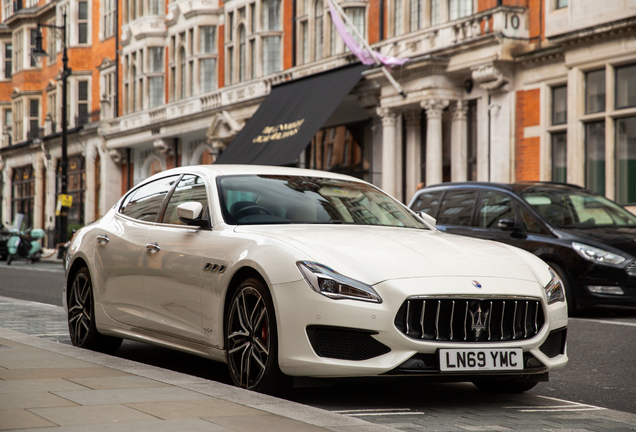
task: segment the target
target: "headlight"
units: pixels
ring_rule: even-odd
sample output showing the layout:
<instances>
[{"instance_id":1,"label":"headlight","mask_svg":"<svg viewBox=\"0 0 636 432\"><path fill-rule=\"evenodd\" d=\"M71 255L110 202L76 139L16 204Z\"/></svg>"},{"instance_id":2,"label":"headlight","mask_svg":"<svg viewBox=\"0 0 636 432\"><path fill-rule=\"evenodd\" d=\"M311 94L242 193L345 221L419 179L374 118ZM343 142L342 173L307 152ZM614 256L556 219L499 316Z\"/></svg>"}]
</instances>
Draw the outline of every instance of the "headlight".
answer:
<instances>
[{"instance_id":1,"label":"headlight","mask_svg":"<svg viewBox=\"0 0 636 432\"><path fill-rule=\"evenodd\" d=\"M382 303L382 299L378 294L371 286L359 281L346 277L323 265L317 263L307 262L298 262L297 265L302 275L313 290L332 299L349 299L365 301L369 302Z\"/></svg>"},{"instance_id":2,"label":"headlight","mask_svg":"<svg viewBox=\"0 0 636 432\"><path fill-rule=\"evenodd\" d=\"M573 242L572 245L575 251L586 260L599 264L611 266L618 266L625 261L625 258L619 255L597 248L587 245L575 242Z\"/></svg>"},{"instance_id":3,"label":"headlight","mask_svg":"<svg viewBox=\"0 0 636 432\"><path fill-rule=\"evenodd\" d=\"M560 301L565 301L565 295L563 283L559 276L550 268L548 269L551 275L551 279L545 287L548 303L549 305Z\"/></svg>"}]
</instances>

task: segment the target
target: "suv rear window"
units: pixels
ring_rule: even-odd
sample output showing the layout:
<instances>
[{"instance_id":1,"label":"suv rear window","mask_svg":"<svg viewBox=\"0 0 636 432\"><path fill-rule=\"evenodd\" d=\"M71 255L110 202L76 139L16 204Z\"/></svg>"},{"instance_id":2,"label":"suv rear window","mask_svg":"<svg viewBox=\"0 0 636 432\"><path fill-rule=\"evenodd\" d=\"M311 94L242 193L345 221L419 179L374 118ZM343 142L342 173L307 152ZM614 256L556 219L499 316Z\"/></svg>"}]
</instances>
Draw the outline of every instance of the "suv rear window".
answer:
<instances>
[{"instance_id":1,"label":"suv rear window","mask_svg":"<svg viewBox=\"0 0 636 432\"><path fill-rule=\"evenodd\" d=\"M468 226L472 225L472 213L475 205L477 194L477 190L462 190L449 190L444 197L439 214L437 218L437 224L442 225L459 225Z\"/></svg>"}]
</instances>

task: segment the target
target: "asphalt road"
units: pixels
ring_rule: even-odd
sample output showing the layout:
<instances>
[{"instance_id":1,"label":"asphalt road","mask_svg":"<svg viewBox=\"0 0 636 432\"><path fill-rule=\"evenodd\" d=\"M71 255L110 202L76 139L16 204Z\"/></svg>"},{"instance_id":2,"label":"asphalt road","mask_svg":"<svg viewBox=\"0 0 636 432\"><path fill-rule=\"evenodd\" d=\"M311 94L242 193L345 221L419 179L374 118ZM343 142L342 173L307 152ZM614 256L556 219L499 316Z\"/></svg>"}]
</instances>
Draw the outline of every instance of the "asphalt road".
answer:
<instances>
[{"instance_id":1,"label":"asphalt road","mask_svg":"<svg viewBox=\"0 0 636 432\"><path fill-rule=\"evenodd\" d=\"M568 354L571 361L564 370L552 373L549 382L540 384L528 393L532 395L566 400L636 414L636 318L636 308L605 308L591 311L580 317L571 319L568 330ZM334 387L291 389L281 396L295 401L335 411L376 410L407 410L411 412L427 410L437 406L473 407L477 404L498 397L485 395L469 384L430 384L415 378L404 379L386 378L381 380L365 380L337 382ZM31 266L19 261L9 266L0 261L0 296L29 300L60 306L64 275L60 264L38 263ZM205 359L140 343L125 341L116 356L227 383L229 379L225 366Z\"/></svg>"}]
</instances>

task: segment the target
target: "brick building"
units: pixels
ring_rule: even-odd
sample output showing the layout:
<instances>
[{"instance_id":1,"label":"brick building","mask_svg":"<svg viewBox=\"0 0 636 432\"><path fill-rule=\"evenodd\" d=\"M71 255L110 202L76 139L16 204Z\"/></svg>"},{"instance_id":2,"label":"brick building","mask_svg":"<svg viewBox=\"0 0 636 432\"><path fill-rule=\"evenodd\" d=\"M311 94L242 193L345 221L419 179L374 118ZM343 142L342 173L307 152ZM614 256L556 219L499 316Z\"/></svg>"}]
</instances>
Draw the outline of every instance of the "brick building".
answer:
<instances>
[{"instance_id":1,"label":"brick building","mask_svg":"<svg viewBox=\"0 0 636 432\"><path fill-rule=\"evenodd\" d=\"M636 205L636 0L618 0L605 3L601 13L595 0L338 0L348 17L373 47L386 55L411 58L408 63L391 71L407 96L401 96L377 67L367 70L297 157L296 165L349 173L376 184L406 202L421 182L547 180L565 181L590 187L625 205ZM73 73L69 83L69 177L69 188L76 199L69 223L88 223L103 214L128 188L155 173L176 166L210 163L227 148L276 85L330 71L358 60L345 48L330 19L327 0L63 0L3 1L0 35L0 121L3 127L0 161L1 221L9 221L16 212L28 213L31 226L53 228L60 147L60 95L61 43L44 30L44 46L50 56L38 64L29 55L37 22L59 24L65 10L69 18L69 58Z\"/></svg>"}]
</instances>

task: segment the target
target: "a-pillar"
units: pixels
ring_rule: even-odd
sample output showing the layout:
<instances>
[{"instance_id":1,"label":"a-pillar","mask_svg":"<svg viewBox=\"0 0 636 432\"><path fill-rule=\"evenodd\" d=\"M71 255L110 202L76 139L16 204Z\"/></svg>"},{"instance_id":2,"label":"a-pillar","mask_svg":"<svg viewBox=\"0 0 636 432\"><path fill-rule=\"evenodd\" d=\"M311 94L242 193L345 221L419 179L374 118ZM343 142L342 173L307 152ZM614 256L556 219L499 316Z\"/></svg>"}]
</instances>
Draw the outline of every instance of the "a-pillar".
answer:
<instances>
[{"instance_id":1,"label":"a-pillar","mask_svg":"<svg viewBox=\"0 0 636 432\"><path fill-rule=\"evenodd\" d=\"M468 107L462 100L458 100L457 105L453 113L451 136L451 182L467 181L467 126L467 113Z\"/></svg>"},{"instance_id":2,"label":"a-pillar","mask_svg":"<svg viewBox=\"0 0 636 432\"><path fill-rule=\"evenodd\" d=\"M445 99L433 98L421 102L422 108L426 111L427 119L426 152L426 185L441 183L443 179L443 154L442 131L442 116L443 110L448 106L449 101Z\"/></svg>"},{"instance_id":3,"label":"a-pillar","mask_svg":"<svg viewBox=\"0 0 636 432\"><path fill-rule=\"evenodd\" d=\"M421 109L409 110L404 113L404 117L406 121L406 193L407 201L414 194L417 189L417 185L421 182L421 129L420 125L421 117Z\"/></svg>"},{"instance_id":4,"label":"a-pillar","mask_svg":"<svg viewBox=\"0 0 636 432\"><path fill-rule=\"evenodd\" d=\"M382 183L381 188L391 196L397 197L397 163L396 138L396 126L397 114L388 108L381 107L376 109L378 115L382 120Z\"/></svg>"}]
</instances>

